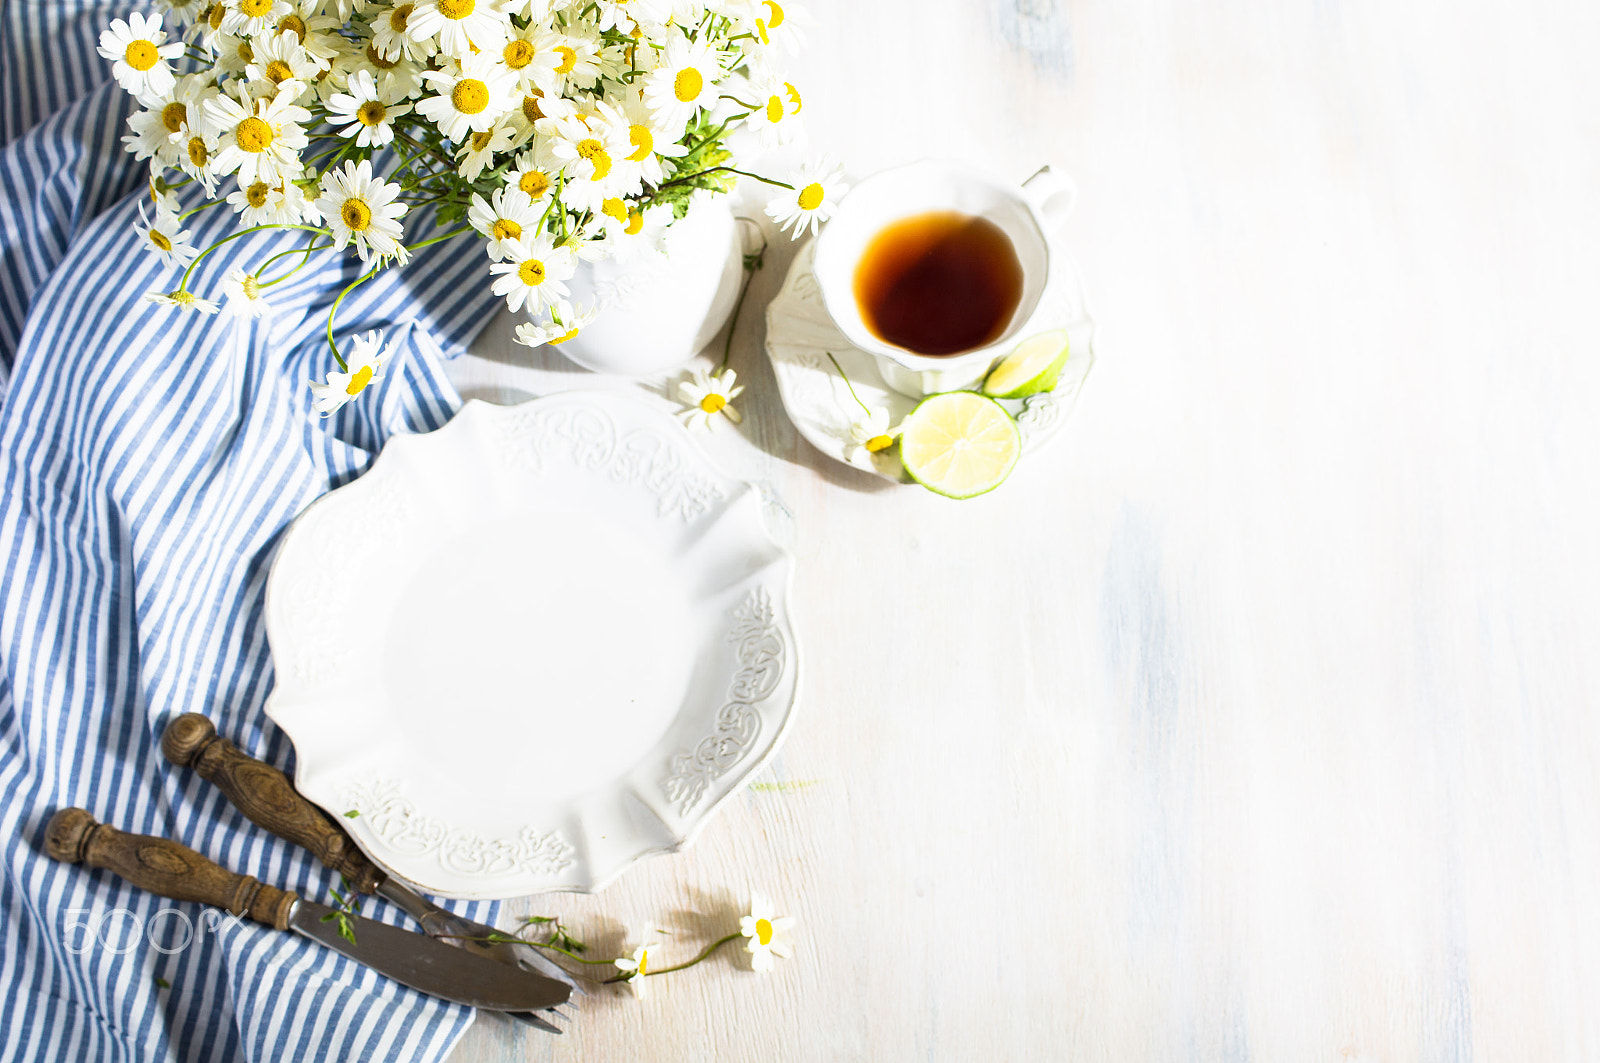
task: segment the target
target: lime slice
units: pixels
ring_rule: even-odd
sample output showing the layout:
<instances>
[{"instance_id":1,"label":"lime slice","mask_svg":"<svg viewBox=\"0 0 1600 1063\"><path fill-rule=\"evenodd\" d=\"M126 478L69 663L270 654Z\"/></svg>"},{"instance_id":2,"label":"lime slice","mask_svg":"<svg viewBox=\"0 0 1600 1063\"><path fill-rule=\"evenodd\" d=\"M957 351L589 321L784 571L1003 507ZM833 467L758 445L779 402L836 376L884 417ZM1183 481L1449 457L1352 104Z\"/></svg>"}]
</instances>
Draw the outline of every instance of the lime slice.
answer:
<instances>
[{"instance_id":1,"label":"lime slice","mask_svg":"<svg viewBox=\"0 0 1600 1063\"><path fill-rule=\"evenodd\" d=\"M1056 329L1033 336L1019 344L986 378L982 391L992 397L1010 399L1022 398L1053 389L1068 358L1068 334L1066 329Z\"/></svg>"},{"instance_id":2,"label":"lime slice","mask_svg":"<svg viewBox=\"0 0 1600 1063\"><path fill-rule=\"evenodd\" d=\"M928 396L904 420L900 444L902 464L915 480L936 493L953 498L969 498L990 491L1007 478L1021 450L1020 434L1010 415L993 400L973 392L959 391Z\"/></svg>"}]
</instances>

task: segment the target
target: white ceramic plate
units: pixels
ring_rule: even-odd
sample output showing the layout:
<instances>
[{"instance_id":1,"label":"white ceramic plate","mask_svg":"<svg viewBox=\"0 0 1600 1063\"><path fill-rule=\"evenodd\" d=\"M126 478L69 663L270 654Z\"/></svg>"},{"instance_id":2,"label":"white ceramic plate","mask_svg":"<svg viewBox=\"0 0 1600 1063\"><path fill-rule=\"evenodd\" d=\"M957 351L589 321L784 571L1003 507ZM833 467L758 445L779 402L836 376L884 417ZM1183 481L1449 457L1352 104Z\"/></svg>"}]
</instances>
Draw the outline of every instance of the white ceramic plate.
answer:
<instances>
[{"instance_id":1,"label":"white ceramic plate","mask_svg":"<svg viewBox=\"0 0 1600 1063\"><path fill-rule=\"evenodd\" d=\"M311 505L285 536L269 581L266 622L278 679L266 711L294 740L300 792L335 815L368 855L391 872L437 895L505 899L547 889L594 890L644 853L679 849L711 812L774 752L795 704L798 660L787 604L792 559L767 536L754 487L716 471L672 418L624 395L578 391L504 408L471 401L446 427L428 435L392 438L367 474Z\"/></svg>"},{"instance_id":2,"label":"white ceramic plate","mask_svg":"<svg viewBox=\"0 0 1600 1063\"><path fill-rule=\"evenodd\" d=\"M853 448L849 427L864 413L827 355L831 353L845 371L856 394L866 405L888 408L892 423L898 423L918 402L888 387L878 373L874 356L849 344L824 307L812 267L814 240L798 251L782 287L767 308L766 348L774 369L784 407L800 432L813 446L836 460L895 481L912 482L901 466L897 448L870 455ZM1063 425L1094 362L1094 324L1079 270L1064 250L1052 244L1053 275L1021 337L1064 326L1068 330L1070 358L1054 390L1023 400L1001 400L1017 421L1022 437L1024 458L1040 449Z\"/></svg>"}]
</instances>

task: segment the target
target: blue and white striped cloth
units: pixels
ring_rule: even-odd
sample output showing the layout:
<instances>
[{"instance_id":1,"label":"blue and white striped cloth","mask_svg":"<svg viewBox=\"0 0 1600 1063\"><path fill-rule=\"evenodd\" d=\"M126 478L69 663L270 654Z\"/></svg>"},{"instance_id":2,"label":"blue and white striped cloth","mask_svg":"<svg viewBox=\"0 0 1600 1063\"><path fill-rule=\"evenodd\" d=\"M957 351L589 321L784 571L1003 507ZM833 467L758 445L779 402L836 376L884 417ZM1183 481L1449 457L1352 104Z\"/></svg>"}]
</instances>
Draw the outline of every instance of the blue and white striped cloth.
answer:
<instances>
[{"instance_id":1,"label":"blue and white striped cloth","mask_svg":"<svg viewBox=\"0 0 1600 1063\"><path fill-rule=\"evenodd\" d=\"M388 271L343 302L339 328L346 334L382 326L404 351L383 383L327 421L310 417L307 381L332 364L320 332L332 297L359 272L357 260L324 255L271 293L278 314L260 323L150 306L141 295L174 287L179 274L144 251L134 227L146 172L119 144L131 103L94 50L99 31L131 7L92 0L7 0L0 4L0 919L0 1060L441 1060L471 1020L470 1011L419 995L295 936L247 924L200 925L200 907L161 901L107 873L54 863L41 853L43 827L57 808L80 805L117 828L174 837L232 869L324 901L337 880L307 855L247 823L210 784L163 761L157 739L169 718L200 710L245 749L288 769L293 749L261 712L273 675L261 617L265 581L281 530L311 499L362 472L390 433L428 431L446 421L459 401L440 368L494 311L482 249L463 239L425 250L405 271ZM229 243L198 269L200 293L216 296L229 269L252 266L295 241L288 234L258 233ZM199 247L235 228L226 205L190 218ZM367 900L365 914L405 922L389 905ZM492 919L490 906L460 909Z\"/></svg>"}]
</instances>

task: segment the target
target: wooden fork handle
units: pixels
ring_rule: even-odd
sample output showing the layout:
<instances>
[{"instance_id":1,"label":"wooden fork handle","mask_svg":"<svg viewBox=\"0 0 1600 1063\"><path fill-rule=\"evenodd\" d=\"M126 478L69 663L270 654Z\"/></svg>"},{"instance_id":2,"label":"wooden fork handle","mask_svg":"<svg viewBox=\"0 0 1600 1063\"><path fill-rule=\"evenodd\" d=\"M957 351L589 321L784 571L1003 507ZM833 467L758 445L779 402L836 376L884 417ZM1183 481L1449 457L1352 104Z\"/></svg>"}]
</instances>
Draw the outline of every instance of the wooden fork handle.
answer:
<instances>
[{"instance_id":1,"label":"wooden fork handle","mask_svg":"<svg viewBox=\"0 0 1600 1063\"><path fill-rule=\"evenodd\" d=\"M232 873L197 852L170 839L126 833L97 822L88 810L68 807L55 813L46 828L46 853L54 859L109 870L138 887L173 900L192 901L214 906L278 929L287 929L290 912L298 897L249 877Z\"/></svg>"},{"instance_id":2,"label":"wooden fork handle","mask_svg":"<svg viewBox=\"0 0 1600 1063\"><path fill-rule=\"evenodd\" d=\"M175 764L192 767L204 778L218 786L234 806L260 827L313 853L326 866L344 875L354 889L364 894L374 893L385 877L333 820L295 790L289 779L274 766L246 754L218 734L208 717L188 712L171 721L164 732L161 745L164 755Z\"/></svg>"}]
</instances>

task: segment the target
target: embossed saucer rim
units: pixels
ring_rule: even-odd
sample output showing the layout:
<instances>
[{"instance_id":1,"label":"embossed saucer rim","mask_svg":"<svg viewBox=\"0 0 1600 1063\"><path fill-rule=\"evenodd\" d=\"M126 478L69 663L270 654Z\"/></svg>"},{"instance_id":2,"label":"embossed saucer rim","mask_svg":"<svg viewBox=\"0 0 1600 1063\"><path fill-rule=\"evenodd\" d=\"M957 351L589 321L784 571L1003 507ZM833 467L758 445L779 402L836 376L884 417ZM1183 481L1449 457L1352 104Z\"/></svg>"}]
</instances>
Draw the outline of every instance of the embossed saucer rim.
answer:
<instances>
[{"instance_id":1,"label":"embossed saucer rim","mask_svg":"<svg viewBox=\"0 0 1600 1063\"><path fill-rule=\"evenodd\" d=\"M604 477L613 461L625 463L638 439L660 446L647 457L668 457L668 484L705 474L719 487L715 499L693 514L668 510L662 493L658 520L682 519L677 533L688 544L715 528L734 539L711 550L704 572L721 578L724 550L732 550L734 579L707 601L741 601L730 613L702 602L693 639L702 654L737 655L727 689L691 708L687 701L668 711L667 725L649 749L665 752L656 768L642 761L614 777L614 821L602 847L583 834L584 823L575 810L569 819L551 816L546 837L527 839L528 833L485 840L445 818L415 815L422 830L436 829L419 855L392 852L361 817L343 823L366 852L395 876L436 894L477 899L502 898L549 890L597 891L643 856L684 849L725 802L774 756L791 726L799 695L800 647L793 618L793 558L764 528L755 486L721 471L694 443L676 420L637 398L607 391L566 391L509 408L471 401L439 433L396 437L363 476L309 505L283 538L268 589L268 631L281 674L287 674L289 655L279 658L284 623L283 581L277 570L290 547L325 515L341 492L384 483L384 470L399 467L401 476L418 460L398 457L459 425L453 445L483 446L478 438L489 425L495 446L505 445L500 432L517 430L510 420L528 409L528 424L552 421L565 411L601 409L615 415L603 465L576 472L577 453L561 466L561 475ZM418 875L416 860L434 853L442 866L458 834L495 854L524 840L538 848L554 838L554 854L572 856L574 844L582 851L544 875L497 871L492 882L480 883L469 873L430 870ZM273 711L282 686L269 703L269 712L297 742L296 785L338 816L346 809L308 777L313 759L303 754L296 728ZM747 718L749 737L725 764L724 715L736 707ZM655 508L658 483L648 481L662 466L653 463L644 478L621 487L609 479L607 489L651 488L634 492ZM775 642L778 653L755 657L753 679L744 679L746 642ZM351 791L367 780L355 770L342 786ZM401 795L407 826L418 809ZM535 430L524 442L531 447L545 442ZM703 751L708 742L714 746L709 767ZM301 688L293 692L303 705L308 699ZM577 824L578 835L567 834L565 824ZM737 684L743 681L753 689L740 694ZM641 814L651 821L637 828Z\"/></svg>"}]
</instances>

